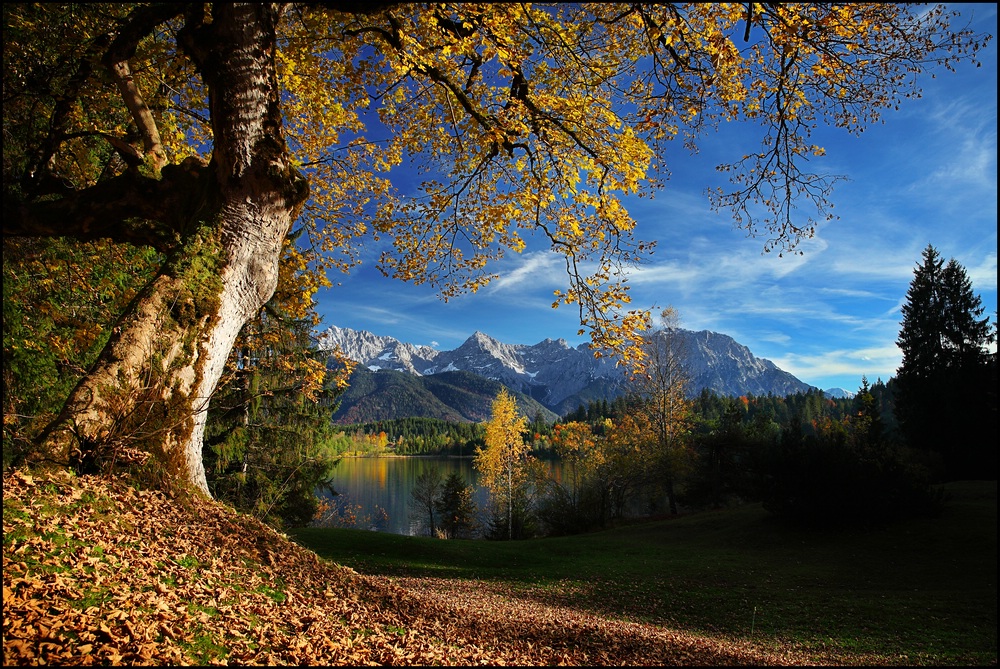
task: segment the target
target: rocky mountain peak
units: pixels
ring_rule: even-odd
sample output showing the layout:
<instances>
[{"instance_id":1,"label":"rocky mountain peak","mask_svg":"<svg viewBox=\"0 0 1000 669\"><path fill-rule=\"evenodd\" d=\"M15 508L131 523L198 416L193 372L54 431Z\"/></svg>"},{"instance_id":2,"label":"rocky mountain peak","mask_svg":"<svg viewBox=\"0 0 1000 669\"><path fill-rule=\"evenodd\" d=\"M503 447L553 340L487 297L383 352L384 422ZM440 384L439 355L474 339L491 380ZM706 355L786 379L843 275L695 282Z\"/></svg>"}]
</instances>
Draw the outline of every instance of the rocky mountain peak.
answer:
<instances>
[{"instance_id":1,"label":"rocky mountain peak","mask_svg":"<svg viewBox=\"0 0 1000 669\"><path fill-rule=\"evenodd\" d=\"M402 343L394 338L333 326L318 336L320 349L331 349L338 345L346 355L373 371L388 369L419 375L429 375L453 371L466 371L501 383L538 401L558 414L564 414L594 399L612 399L624 391L625 373L606 358L595 359L586 343L573 349L564 339L547 339L534 345L506 344L478 330L457 348L450 351L438 351L429 347ZM679 329L674 332L686 361L692 395L706 388L723 395L787 395L808 390L809 386L765 359L757 358L745 347L726 335L709 331L697 332Z\"/></svg>"}]
</instances>

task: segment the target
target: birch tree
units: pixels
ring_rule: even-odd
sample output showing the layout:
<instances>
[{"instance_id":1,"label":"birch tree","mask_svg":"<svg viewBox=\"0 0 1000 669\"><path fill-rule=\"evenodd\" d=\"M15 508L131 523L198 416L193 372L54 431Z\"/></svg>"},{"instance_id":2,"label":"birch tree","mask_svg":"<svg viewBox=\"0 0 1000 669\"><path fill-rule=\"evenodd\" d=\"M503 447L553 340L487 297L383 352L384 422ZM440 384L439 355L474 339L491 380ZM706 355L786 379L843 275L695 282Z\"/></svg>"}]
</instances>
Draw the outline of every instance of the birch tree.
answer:
<instances>
[{"instance_id":1,"label":"birch tree","mask_svg":"<svg viewBox=\"0 0 1000 669\"><path fill-rule=\"evenodd\" d=\"M514 399L505 388L499 392L492 405L491 419L486 423L485 448L477 448L474 461L475 467L483 478L483 485L489 489L494 502L506 508L508 540L513 538L515 498L528 479L528 465L530 445L525 441L524 436L528 421L526 417L519 413Z\"/></svg>"}]
</instances>

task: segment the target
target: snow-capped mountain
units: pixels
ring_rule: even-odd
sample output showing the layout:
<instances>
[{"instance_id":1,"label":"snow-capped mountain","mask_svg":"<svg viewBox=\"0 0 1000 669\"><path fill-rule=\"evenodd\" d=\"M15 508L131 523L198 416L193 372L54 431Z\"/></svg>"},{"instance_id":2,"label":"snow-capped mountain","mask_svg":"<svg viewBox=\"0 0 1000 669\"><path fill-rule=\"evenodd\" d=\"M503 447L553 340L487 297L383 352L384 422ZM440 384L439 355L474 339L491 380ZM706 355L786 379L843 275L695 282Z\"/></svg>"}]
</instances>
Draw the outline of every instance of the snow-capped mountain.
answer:
<instances>
[{"instance_id":1,"label":"snow-capped mountain","mask_svg":"<svg viewBox=\"0 0 1000 669\"><path fill-rule=\"evenodd\" d=\"M434 349L426 346L417 346L399 341L393 337L379 336L369 332L331 326L319 336L319 347L324 350L331 350L335 347L339 347L349 359L363 363L366 367L374 371L384 368L421 375L434 368L434 360L440 353Z\"/></svg>"},{"instance_id":2,"label":"snow-capped mountain","mask_svg":"<svg viewBox=\"0 0 1000 669\"><path fill-rule=\"evenodd\" d=\"M547 339L534 345L504 343L477 331L457 349L443 351L401 342L394 338L333 326L318 336L320 349L328 350L338 347L345 355L372 370L388 369L423 376L452 371L467 371L499 382L534 399L558 414L564 414L590 401L615 398L624 389L625 373L606 358L595 358L586 343L573 348L563 339ZM765 359L758 358L730 337L709 331L678 330L693 394L707 388L721 395L768 394L783 396L809 390L809 386Z\"/></svg>"}]
</instances>

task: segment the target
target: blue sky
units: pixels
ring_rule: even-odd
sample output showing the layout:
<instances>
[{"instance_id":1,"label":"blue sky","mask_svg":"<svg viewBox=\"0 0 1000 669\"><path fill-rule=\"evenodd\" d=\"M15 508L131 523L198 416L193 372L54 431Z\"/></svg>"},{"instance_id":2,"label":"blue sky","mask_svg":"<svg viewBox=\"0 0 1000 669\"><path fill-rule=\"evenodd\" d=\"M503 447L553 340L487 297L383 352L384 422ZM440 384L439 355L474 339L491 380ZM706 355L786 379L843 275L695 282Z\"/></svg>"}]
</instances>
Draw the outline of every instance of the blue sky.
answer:
<instances>
[{"instance_id":1,"label":"blue sky","mask_svg":"<svg viewBox=\"0 0 1000 669\"><path fill-rule=\"evenodd\" d=\"M714 167L734 157L733 146L760 133L757 127L732 123L702 138L699 154L691 156L679 143L665 161L672 174L655 199L630 202L630 210L638 222L636 238L658 240L652 261L628 274L634 308L676 307L683 328L722 332L812 386L856 390L865 374L871 381L893 377L901 359L896 341L906 292L923 249L932 243L945 258L954 258L965 267L992 322L997 310L997 46L995 38L981 55L982 68L963 62L954 73L941 69L922 80L923 98L909 101L857 138L833 129L816 134L815 143L827 148L820 169L850 178L836 185L832 198L839 219L820 225L815 237L800 244L801 255L763 254L764 238L748 238L725 213L713 213L704 192L707 186L726 185ZM443 302L431 288L386 279L367 261L347 276L330 277L340 284L317 294L322 329L332 324L442 349L454 349L478 329L511 344L535 344L547 338L565 338L572 346L589 340L578 334L578 313L572 308L551 309L554 290L566 287L562 261L538 240L520 255L513 254L496 267L503 277L477 293ZM996 35L996 4L954 5L975 31Z\"/></svg>"}]
</instances>

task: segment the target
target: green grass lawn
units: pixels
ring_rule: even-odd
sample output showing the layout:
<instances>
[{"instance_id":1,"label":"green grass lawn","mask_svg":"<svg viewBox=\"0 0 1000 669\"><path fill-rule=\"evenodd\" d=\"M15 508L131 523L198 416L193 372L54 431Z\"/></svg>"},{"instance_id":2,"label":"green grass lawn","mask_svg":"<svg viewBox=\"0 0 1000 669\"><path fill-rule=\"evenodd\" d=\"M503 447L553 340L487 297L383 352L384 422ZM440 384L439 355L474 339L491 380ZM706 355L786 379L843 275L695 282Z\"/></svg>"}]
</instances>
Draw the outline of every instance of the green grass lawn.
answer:
<instances>
[{"instance_id":1,"label":"green grass lawn","mask_svg":"<svg viewBox=\"0 0 1000 669\"><path fill-rule=\"evenodd\" d=\"M784 527L757 505L694 514L670 520L630 525L586 535L514 542L447 541L354 530L306 528L293 531L293 538L324 557L364 573L392 576L421 576L501 582L528 597L544 596L546 600L604 615L665 625L726 638L749 639L773 648L797 647L822 653L873 654L896 664L997 664L997 507L995 482L961 482L945 486L951 498L937 517L910 520L877 530L806 531Z\"/></svg>"}]
</instances>

